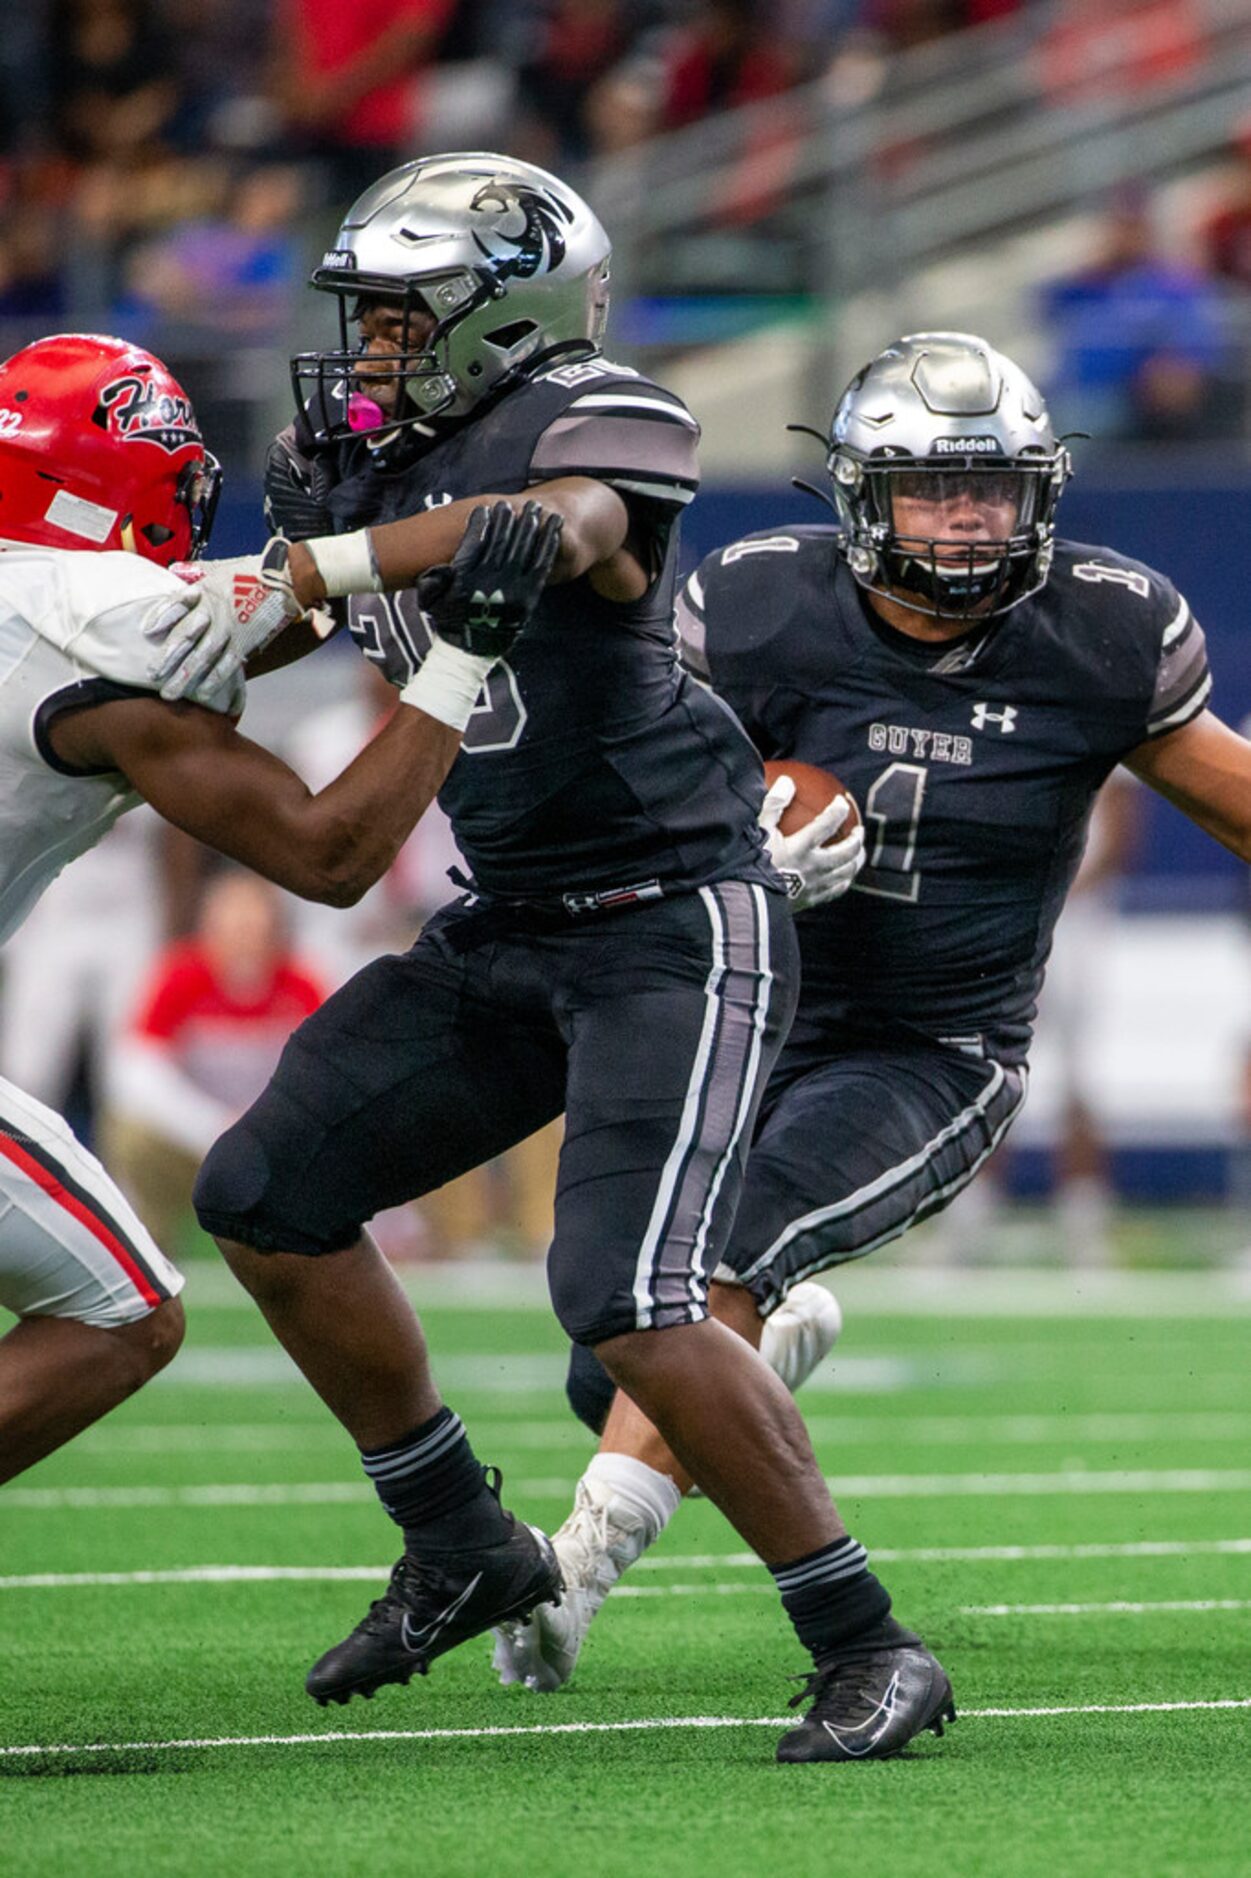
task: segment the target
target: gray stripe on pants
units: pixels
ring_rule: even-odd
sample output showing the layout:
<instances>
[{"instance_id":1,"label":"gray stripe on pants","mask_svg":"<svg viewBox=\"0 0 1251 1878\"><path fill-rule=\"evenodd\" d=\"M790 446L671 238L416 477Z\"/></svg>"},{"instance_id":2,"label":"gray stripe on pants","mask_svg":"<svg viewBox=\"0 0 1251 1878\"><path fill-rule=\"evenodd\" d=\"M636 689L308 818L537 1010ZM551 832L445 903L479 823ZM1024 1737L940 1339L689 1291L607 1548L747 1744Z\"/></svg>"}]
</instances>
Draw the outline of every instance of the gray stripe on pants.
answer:
<instances>
[{"instance_id":1,"label":"gray stripe on pants","mask_svg":"<svg viewBox=\"0 0 1251 1878\"><path fill-rule=\"evenodd\" d=\"M731 881L700 890L712 932L712 964L705 990L706 1016L686 1097L678 1136L668 1158L636 1271L635 1289L640 1327L689 1320L692 1302L702 1307L706 1299L704 1253L710 1224L725 1175L752 1114L759 1078L761 1051L774 984L769 951L769 923L764 888L747 882Z\"/></svg>"}]
</instances>

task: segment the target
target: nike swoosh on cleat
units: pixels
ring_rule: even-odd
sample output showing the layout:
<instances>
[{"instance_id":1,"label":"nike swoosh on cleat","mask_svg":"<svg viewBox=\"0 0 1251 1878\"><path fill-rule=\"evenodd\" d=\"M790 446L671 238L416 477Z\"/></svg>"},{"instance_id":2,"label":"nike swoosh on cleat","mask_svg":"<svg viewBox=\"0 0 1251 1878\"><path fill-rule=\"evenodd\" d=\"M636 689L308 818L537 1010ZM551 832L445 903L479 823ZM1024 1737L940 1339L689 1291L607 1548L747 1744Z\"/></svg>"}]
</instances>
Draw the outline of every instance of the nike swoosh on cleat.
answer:
<instances>
[{"instance_id":1,"label":"nike swoosh on cleat","mask_svg":"<svg viewBox=\"0 0 1251 1878\"><path fill-rule=\"evenodd\" d=\"M412 1628L409 1613L404 1614L401 1626L401 1645L412 1654L421 1653L434 1643L473 1594L482 1577L479 1571L469 1582L460 1594L441 1612L419 1631Z\"/></svg>"},{"instance_id":2,"label":"nike swoosh on cleat","mask_svg":"<svg viewBox=\"0 0 1251 1878\"><path fill-rule=\"evenodd\" d=\"M845 1738L827 1721L823 1721L822 1726L839 1748L850 1757L862 1757L870 1753L880 1740L894 1717L897 1701L899 1673L895 1671L876 1709L870 1714L864 1726L868 1727L876 1715L881 1715L882 1719L875 1732L863 1745L857 1745ZM863 1739L863 1729L857 1731L857 1739Z\"/></svg>"}]
</instances>

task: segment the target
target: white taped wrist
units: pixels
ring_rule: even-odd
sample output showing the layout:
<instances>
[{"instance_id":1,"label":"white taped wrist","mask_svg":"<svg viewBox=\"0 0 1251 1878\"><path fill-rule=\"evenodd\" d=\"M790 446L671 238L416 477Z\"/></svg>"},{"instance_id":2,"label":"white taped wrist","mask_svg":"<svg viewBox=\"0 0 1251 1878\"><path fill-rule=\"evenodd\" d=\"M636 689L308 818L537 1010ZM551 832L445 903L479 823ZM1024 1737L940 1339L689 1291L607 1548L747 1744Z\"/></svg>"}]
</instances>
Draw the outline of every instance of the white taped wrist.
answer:
<instances>
[{"instance_id":1,"label":"white taped wrist","mask_svg":"<svg viewBox=\"0 0 1251 1878\"><path fill-rule=\"evenodd\" d=\"M472 654L435 636L430 649L417 673L400 692L401 701L458 730L465 730L487 675L496 662L495 656Z\"/></svg>"},{"instance_id":2,"label":"white taped wrist","mask_svg":"<svg viewBox=\"0 0 1251 1878\"><path fill-rule=\"evenodd\" d=\"M325 587L327 598L341 597L357 593L382 591L383 583L377 569L369 529L363 529L341 536L324 536L308 539L302 544L310 553Z\"/></svg>"}]
</instances>

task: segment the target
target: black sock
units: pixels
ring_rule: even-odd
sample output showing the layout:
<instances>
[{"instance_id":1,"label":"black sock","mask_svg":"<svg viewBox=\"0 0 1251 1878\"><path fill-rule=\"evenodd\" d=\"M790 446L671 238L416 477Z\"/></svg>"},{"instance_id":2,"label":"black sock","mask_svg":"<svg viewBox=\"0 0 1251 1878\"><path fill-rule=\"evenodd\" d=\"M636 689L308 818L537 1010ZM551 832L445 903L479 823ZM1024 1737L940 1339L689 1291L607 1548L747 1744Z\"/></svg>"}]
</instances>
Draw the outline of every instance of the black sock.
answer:
<instances>
[{"instance_id":1,"label":"black sock","mask_svg":"<svg viewBox=\"0 0 1251 1878\"><path fill-rule=\"evenodd\" d=\"M892 1606L888 1592L867 1566L866 1549L848 1535L786 1565L771 1568L785 1607L800 1640L821 1668L822 1660L885 1624Z\"/></svg>"},{"instance_id":2,"label":"black sock","mask_svg":"<svg viewBox=\"0 0 1251 1878\"><path fill-rule=\"evenodd\" d=\"M474 1454L459 1417L445 1407L400 1440L383 1448L361 1452L362 1463L390 1517L402 1528L408 1550L488 1545L506 1537L512 1526L487 1483L485 1470Z\"/></svg>"}]
</instances>

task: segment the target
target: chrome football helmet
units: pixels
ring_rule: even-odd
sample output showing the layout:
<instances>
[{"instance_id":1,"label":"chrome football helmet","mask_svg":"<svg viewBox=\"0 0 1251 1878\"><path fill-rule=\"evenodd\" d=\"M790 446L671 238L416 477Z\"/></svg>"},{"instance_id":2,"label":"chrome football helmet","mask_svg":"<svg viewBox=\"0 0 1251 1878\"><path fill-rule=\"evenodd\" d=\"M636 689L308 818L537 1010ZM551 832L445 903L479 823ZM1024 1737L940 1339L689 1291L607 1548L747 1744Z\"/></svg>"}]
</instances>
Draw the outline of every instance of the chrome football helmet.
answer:
<instances>
[{"instance_id":1,"label":"chrome football helmet","mask_svg":"<svg viewBox=\"0 0 1251 1878\"><path fill-rule=\"evenodd\" d=\"M526 365L573 350L588 354L600 348L607 312L610 244L601 224L577 194L537 166L492 153L457 153L412 161L380 178L349 209L333 247L310 277L313 287L339 297L340 349L299 355L291 364L296 397L314 441L386 434L441 416L463 417ZM366 346L350 330L362 310L370 306L396 307L404 313L403 338L372 378L398 378L403 390L386 411L362 387L361 359ZM414 313L434 330L413 344L407 326Z\"/></svg>"},{"instance_id":2,"label":"chrome football helmet","mask_svg":"<svg viewBox=\"0 0 1251 1878\"><path fill-rule=\"evenodd\" d=\"M842 550L859 585L938 618L981 619L1004 613L1040 589L1048 578L1054 551L1054 519L1057 501L1072 471L1069 453L1056 438L1043 397L1021 369L979 337L949 331L904 335L859 372L843 395L829 429L827 466L843 531ZM904 532L898 525L897 499L925 505L943 533ZM978 512L1008 524L998 536L977 525ZM972 509L963 526L954 519L963 504Z\"/></svg>"}]
</instances>

